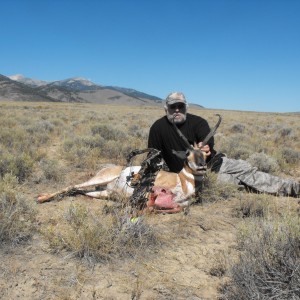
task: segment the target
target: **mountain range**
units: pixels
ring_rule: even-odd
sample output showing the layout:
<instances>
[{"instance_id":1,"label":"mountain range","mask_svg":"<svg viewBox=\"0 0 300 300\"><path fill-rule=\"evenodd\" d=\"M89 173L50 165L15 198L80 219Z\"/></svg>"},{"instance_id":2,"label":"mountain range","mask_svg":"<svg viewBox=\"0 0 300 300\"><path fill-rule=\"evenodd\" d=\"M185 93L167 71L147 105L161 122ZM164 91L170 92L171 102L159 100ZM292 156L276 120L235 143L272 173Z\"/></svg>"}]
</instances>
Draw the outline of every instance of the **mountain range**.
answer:
<instances>
[{"instance_id":1,"label":"mountain range","mask_svg":"<svg viewBox=\"0 0 300 300\"><path fill-rule=\"evenodd\" d=\"M112 86L104 86L96 84L84 78L76 77L63 80L49 82L47 81L32 79L19 74L10 76L5 76L0 74L0 101L4 100L8 101L12 100L17 101L36 101L59 102L93 103L112 104L121 105L119 104L139 106L148 105L161 105L162 99L158 97L132 89Z\"/></svg>"}]
</instances>

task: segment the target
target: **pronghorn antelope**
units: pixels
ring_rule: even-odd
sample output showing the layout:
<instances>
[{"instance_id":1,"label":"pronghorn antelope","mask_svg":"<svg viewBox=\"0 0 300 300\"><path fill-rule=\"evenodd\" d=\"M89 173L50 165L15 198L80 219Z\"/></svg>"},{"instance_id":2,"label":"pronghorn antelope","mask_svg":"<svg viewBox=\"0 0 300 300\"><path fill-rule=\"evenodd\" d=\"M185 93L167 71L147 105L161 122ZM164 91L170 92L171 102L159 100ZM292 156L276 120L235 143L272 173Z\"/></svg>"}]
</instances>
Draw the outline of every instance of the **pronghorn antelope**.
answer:
<instances>
[{"instance_id":1,"label":"pronghorn antelope","mask_svg":"<svg viewBox=\"0 0 300 300\"><path fill-rule=\"evenodd\" d=\"M172 211L179 211L183 208L189 205L191 198L200 187L207 170L206 159L206 153L202 151L196 144L194 146L190 145L186 137L181 132L173 122L173 125L176 131L185 144L186 152L179 152L173 151L173 153L181 158L185 160L183 169L178 173L174 173L161 170L157 173L151 192L149 194L147 206L152 208L159 207L165 209L165 212ZM37 197L37 202L41 203L68 195L81 194L95 198L107 198L113 193L119 193L127 197L131 196L134 190L128 178L132 177L130 175L139 173L141 166L134 166L125 168L117 165L107 167L101 170L91 179L83 183L70 186L60 191L50 194L43 194ZM202 146L206 145L210 139L215 133L221 122L221 117L218 113L219 121L202 142ZM97 190L88 191L86 190L97 187ZM100 186L103 190L98 190Z\"/></svg>"}]
</instances>

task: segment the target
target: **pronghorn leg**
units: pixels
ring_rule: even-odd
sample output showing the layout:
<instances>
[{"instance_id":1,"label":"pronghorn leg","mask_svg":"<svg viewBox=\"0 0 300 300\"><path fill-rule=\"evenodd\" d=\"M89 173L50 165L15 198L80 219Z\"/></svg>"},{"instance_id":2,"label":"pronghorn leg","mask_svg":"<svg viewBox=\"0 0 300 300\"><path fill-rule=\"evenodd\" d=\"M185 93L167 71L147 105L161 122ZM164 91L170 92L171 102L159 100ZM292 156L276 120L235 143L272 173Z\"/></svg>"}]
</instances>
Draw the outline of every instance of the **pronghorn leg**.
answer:
<instances>
[{"instance_id":1,"label":"pronghorn leg","mask_svg":"<svg viewBox=\"0 0 300 300\"><path fill-rule=\"evenodd\" d=\"M79 184L76 185L75 188L84 188L93 186L97 185L102 186L106 186L106 185L114 180L119 177L121 172L123 168L122 166L115 166L111 167L108 167L101 170L93 177L87 181L83 183Z\"/></svg>"},{"instance_id":2,"label":"pronghorn leg","mask_svg":"<svg viewBox=\"0 0 300 300\"><path fill-rule=\"evenodd\" d=\"M37 199L37 203L41 203L53 200L56 198L61 198L65 196L69 195L76 192L78 189L75 188L75 186L70 186L60 191L54 193L40 194Z\"/></svg>"},{"instance_id":3,"label":"pronghorn leg","mask_svg":"<svg viewBox=\"0 0 300 300\"><path fill-rule=\"evenodd\" d=\"M113 167L108 167L101 170L93 177L87 181L83 183L75 185L70 186L63 189L54 193L42 194L38 196L37 201L39 203L41 203L53 200L56 198L61 198L65 196L73 194L80 193L80 190L91 187L96 186L105 186L120 176L120 174L123 168L122 166L111 166Z\"/></svg>"},{"instance_id":4,"label":"pronghorn leg","mask_svg":"<svg viewBox=\"0 0 300 300\"><path fill-rule=\"evenodd\" d=\"M84 195L94 198L101 199L105 198L109 198L110 193L106 190L102 190L104 191L93 191L84 193Z\"/></svg>"}]
</instances>

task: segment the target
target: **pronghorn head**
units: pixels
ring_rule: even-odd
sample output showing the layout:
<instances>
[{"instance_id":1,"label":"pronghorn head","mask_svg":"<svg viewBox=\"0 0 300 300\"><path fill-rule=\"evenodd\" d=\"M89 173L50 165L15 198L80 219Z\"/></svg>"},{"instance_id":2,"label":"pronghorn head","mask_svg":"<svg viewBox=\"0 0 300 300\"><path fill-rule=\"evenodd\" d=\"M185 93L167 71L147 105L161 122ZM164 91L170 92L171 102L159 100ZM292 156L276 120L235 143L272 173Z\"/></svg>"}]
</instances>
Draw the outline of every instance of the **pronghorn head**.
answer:
<instances>
[{"instance_id":1,"label":"pronghorn head","mask_svg":"<svg viewBox=\"0 0 300 300\"><path fill-rule=\"evenodd\" d=\"M173 122L173 123L172 123L176 131L180 137L183 141L186 147L186 151L178 151L172 150L173 154L182 159L185 160L185 167L188 167L194 175L205 175L207 168L206 162L207 156L207 154L200 149L195 142L194 146L192 146L188 141L186 137L185 137ZM209 133L202 142L202 147L205 146L214 135L221 122L222 118L219 114L215 114L220 118L215 126Z\"/></svg>"}]
</instances>

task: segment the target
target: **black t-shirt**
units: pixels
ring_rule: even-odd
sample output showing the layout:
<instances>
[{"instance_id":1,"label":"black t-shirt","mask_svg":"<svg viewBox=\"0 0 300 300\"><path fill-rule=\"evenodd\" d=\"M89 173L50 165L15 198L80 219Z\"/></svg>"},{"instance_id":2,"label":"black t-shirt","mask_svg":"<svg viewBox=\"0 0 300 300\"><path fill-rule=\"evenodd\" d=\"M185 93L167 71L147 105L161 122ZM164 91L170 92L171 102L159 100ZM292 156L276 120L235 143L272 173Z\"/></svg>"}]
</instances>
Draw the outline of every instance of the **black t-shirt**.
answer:
<instances>
[{"instance_id":1,"label":"black t-shirt","mask_svg":"<svg viewBox=\"0 0 300 300\"><path fill-rule=\"evenodd\" d=\"M173 126L168 120L166 115L158 120L151 126L149 134L148 145L149 148L154 148L161 151L161 155L169 168L171 172L179 173L183 167L184 161L179 158L172 153L172 150L181 151L186 151L186 146L173 127ZM177 126L182 133L188 140L191 145L194 145L194 142L198 143L204 140L210 131L208 123L206 120L199 116L193 115L188 113L186 120L184 123ZM214 139L213 137L209 140L208 145L210 146L211 156L209 157L209 161L215 154L214 145Z\"/></svg>"}]
</instances>

